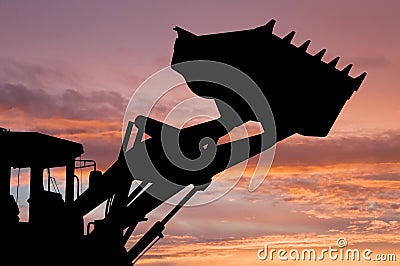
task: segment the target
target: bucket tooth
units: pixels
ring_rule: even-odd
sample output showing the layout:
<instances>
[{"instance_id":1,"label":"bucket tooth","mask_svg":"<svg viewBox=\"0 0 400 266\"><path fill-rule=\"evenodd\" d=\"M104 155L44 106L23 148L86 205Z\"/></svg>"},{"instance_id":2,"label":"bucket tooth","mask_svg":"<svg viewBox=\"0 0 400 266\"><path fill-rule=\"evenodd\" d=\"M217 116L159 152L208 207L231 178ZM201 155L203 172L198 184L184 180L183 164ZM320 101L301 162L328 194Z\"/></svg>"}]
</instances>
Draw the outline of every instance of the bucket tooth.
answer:
<instances>
[{"instance_id":1,"label":"bucket tooth","mask_svg":"<svg viewBox=\"0 0 400 266\"><path fill-rule=\"evenodd\" d=\"M292 31L286 35L283 39L285 41L289 43L291 42L294 37L294 36L296 32L294 31Z\"/></svg>"},{"instance_id":2,"label":"bucket tooth","mask_svg":"<svg viewBox=\"0 0 400 266\"><path fill-rule=\"evenodd\" d=\"M347 75L348 75L353 65L351 64L347 65L343 70L342 68L342 73L346 74Z\"/></svg>"},{"instance_id":3,"label":"bucket tooth","mask_svg":"<svg viewBox=\"0 0 400 266\"><path fill-rule=\"evenodd\" d=\"M316 59L321 60L322 60L323 57L326 52L326 49L323 49L321 50L316 54L314 56Z\"/></svg>"},{"instance_id":4,"label":"bucket tooth","mask_svg":"<svg viewBox=\"0 0 400 266\"><path fill-rule=\"evenodd\" d=\"M360 87L367 74L368 73L364 72L363 73L358 76L359 77L354 78L354 79L356 86L356 90Z\"/></svg>"},{"instance_id":5,"label":"bucket tooth","mask_svg":"<svg viewBox=\"0 0 400 266\"><path fill-rule=\"evenodd\" d=\"M311 41L309 40L306 41L301 45L299 47L300 50L306 51L307 50L309 46Z\"/></svg>"},{"instance_id":6,"label":"bucket tooth","mask_svg":"<svg viewBox=\"0 0 400 266\"><path fill-rule=\"evenodd\" d=\"M274 26L276 22L277 21L273 19L272 18L269 22L264 25L264 29L268 31L270 33L274 32L273 31Z\"/></svg>"},{"instance_id":7,"label":"bucket tooth","mask_svg":"<svg viewBox=\"0 0 400 266\"><path fill-rule=\"evenodd\" d=\"M335 58L331 61L327 64L334 67L336 67L337 64L340 58L341 57L337 57Z\"/></svg>"}]
</instances>

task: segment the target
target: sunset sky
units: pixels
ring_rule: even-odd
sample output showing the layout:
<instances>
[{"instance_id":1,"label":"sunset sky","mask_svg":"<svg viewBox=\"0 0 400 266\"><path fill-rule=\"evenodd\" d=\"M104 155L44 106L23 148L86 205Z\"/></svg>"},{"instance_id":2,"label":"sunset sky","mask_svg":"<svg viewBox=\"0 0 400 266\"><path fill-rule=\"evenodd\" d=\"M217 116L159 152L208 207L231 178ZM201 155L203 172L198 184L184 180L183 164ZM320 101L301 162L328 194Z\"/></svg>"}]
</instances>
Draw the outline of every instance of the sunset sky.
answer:
<instances>
[{"instance_id":1,"label":"sunset sky","mask_svg":"<svg viewBox=\"0 0 400 266\"><path fill-rule=\"evenodd\" d=\"M400 77L400 16L400 2L394 0L380 1L202 1L40 1L12 1L0 0L0 126L15 131L36 131L83 143L85 152L83 157L96 160L101 170L106 170L117 157L121 142L121 133L125 109L133 93L149 76L170 65L176 33L172 27L179 26L197 34L206 34L259 27L274 18L277 22L273 33L282 37L292 30L297 32L292 42L298 46L308 39L312 41L307 53L314 54L324 48L328 49L322 61L327 62L337 56L341 58L336 68L341 69L350 63L354 65L350 73L353 78L365 71L368 75L360 88L345 105L328 136L324 138L293 136L277 144L273 163L262 185L252 193L247 190L254 162L250 160L248 168L236 186L227 194L212 203L183 208L165 228L165 236L136 265L148 265L303 265L288 261L260 261L256 252L266 244L275 247L323 248L336 245L338 237L346 238L350 248L370 249L377 253L395 253L400 261ZM173 97L167 99L153 113L155 117L163 117L177 102L193 96L186 86L182 86ZM162 206L149 216L150 224L138 226L137 236L132 237L130 245L156 220L162 218L172 206ZM27 172L23 171L19 203L22 219L26 218ZM326 261L312 263L319 265L392 265L397 263ZM191 111L195 116L210 111L209 106L194 106ZM16 170L13 169L12 192L16 193ZM85 217L86 222L101 213L94 212Z\"/></svg>"}]
</instances>

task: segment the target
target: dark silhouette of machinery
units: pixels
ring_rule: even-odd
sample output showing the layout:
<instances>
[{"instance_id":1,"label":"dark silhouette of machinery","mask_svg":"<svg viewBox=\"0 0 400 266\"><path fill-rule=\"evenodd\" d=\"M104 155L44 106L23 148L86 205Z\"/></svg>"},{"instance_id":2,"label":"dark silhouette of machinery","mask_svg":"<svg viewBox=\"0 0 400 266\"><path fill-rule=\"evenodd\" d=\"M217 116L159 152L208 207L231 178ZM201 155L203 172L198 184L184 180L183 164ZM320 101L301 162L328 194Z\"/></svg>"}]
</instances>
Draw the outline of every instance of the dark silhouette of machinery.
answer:
<instances>
[{"instance_id":1,"label":"dark silhouette of machinery","mask_svg":"<svg viewBox=\"0 0 400 266\"><path fill-rule=\"evenodd\" d=\"M264 25L253 29L199 36L178 27L171 66L185 78L191 90L199 96L214 99L221 115L220 118L182 129L178 129L151 118L140 116L128 126L125 138L129 138L133 124L138 128L135 145L126 151L124 144L116 161L103 173L97 170L95 161L78 159L84 152L82 144L35 132L16 132L4 130L0 132L1 161L0 168L0 210L2 219L1 232L5 245L0 261L9 261L8 265L75 265L132 265L161 237L166 224L181 207L188 200L199 190L204 190L212 180L213 176L241 161L258 154L267 148L261 144L263 135L272 133L266 132L237 141L216 145L215 156L210 164L197 171L189 171L172 164L163 149L161 132L163 128L179 137L178 145L186 157L194 159L199 156L199 143L206 137L216 142L233 128L248 121L257 121L257 116L246 101L233 91L219 84L193 80L193 69L181 67L180 63L195 60L209 60L224 63L245 73L258 85L269 104L275 120L276 136L274 142L278 142L294 134L323 137L327 135L346 102L363 82L366 72L355 78L349 76L350 65L341 70L335 68L339 57L328 63L322 61L325 49L314 55L307 54L308 41L298 47L291 44L294 31L282 38L273 34L274 19ZM194 187L164 219L156 223L133 247L127 248L126 244L138 223L147 220L146 215L187 185ZM10 169L30 167L29 222L19 222L19 209L10 191ZM50 190L51 177L49 173L49 189L43 187L43 171L54 167L65 167L65 199L58 193ZM83 217L107 200L106 214L103 219L92 221L87 231L84 227ZM74 171L79 167L93 167L89 177L89 187L79 195L78 181ZM130 193L131 184L136 179L161 187L164 194L157 198L140 185ZM152 163L163 178L179 186L167 190L168 183L158 178L146 179L147 163ZM245 140L249 146L233 163L229 161L233 147L242 145ZM223 104L230 106L237 115L235 119ZM138 166L133 168L128 165L127 158ZM152 138L142 140L144 132ZM148 156L145 160L141 152L146 152Z\"/></svg>"}]
</instances>

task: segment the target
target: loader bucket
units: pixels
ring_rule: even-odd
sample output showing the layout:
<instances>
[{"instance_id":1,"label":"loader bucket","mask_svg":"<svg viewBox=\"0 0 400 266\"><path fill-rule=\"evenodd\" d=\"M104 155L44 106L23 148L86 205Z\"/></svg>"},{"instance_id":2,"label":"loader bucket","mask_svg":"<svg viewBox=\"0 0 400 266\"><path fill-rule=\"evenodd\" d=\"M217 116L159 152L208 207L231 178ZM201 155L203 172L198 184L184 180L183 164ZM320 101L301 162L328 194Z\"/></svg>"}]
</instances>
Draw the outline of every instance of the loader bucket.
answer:
<instances>
[{"instance_id":1,"label":"loader bucket","mask_svg":"<svg viewBox=\"0 0 400 266\"><path fill-rule=\"evenodd\" d=\"M298 47L290 43L294 35L294 31L282 38L273 34L274 19L266 24L253 29L204 35L197 35L178 27L174 28L178 35L174 45L174 51L171 66L187 80L188 73L174 64L195 60L207 60L221 62L236 68L248 75L258 86L267 99L273 114L278 135L288 135L296 133L307 136L326 136L333 125L345 103L360 86L366 76L365 72L354 78L349 75L350 65L341 70L336 68L338 57L328 63L321 60L326 50L324 49L314 55L307 53L308 40ZM188 81L188 87L199 96L221 100L233 108L239 115L244 122L255 119L254 115L246 106L246 102L229 89L223 86L203 81Z\"/></svg>"}]
</instances>

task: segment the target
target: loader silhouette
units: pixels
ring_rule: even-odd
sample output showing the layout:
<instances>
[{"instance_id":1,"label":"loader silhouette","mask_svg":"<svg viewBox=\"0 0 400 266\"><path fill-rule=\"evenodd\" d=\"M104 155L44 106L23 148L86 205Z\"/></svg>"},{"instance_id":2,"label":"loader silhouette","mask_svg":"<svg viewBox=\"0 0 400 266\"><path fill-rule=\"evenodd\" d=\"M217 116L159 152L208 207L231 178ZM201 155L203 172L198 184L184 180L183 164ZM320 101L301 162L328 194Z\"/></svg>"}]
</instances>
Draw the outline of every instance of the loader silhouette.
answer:
<instances>
[{"instance_id":1,"label":"loader silhouette","mask_svg":"<svg viewBox=\"0 0 400 266\"><path fill-rule=\"evenodd\" d=\"M167 222L198 191L205 190L216 174L269 148L272 143L263 146L263 136L275 133L273 143L278 142L295 134L317 137L326 137L346 102L361 85L366 76L365 72L354 78L349 75L350 65L341 70L336 68L339 58L335 58L330 62L323 62L324 49L314 55L307 53L308 40L298 47L292 44L294 31L282 38L273 34L274 20L270 20L267 24L252 29L204 35L197 35L179 27L174 28L178 35L174 47L171 67L185 78L189 87L197 96L214 99L220 114L219 118L185 128L176 128L149 117L139 116L127 126L125 138L129 139L133 125L139 129L134 146L128 150L123 143L117 160L104 172L97 170L95 161L79 159L84 152L82 144L36 132L16 132L3 129L0 133L1 160L0 171L0 209L3 222L0 228L3 241L2 264L13 265L37 264L42 265L133 265L160 238ZM184 62L215 62L229 66L242 72L253 80L268 102L274 121L258 121L258 114L240 93L220 84L196 78L208 69L187 67ZM205 138L215 149L214 156L208 165L198 170L182 168L171 162L163 147L163 130L166 135L172 135L177 138L176 147L184 156L193 160L201 156L199 146ZM154 225L133 247L127 248L126 243L138 224L147 220L146 215L187 186L192 186L191 190L172 211ZM10 191L11 168L30 168L29 221L20 223L18 206ZM217 145L218 140L237 126L249 121L261 122L263 127L271 129L268 123L273 122L276 132L267 131L250 137ZM59 191L51 191L50 184L53 180L49 173L47 190L43 185L44 178L43 171L55 167L65 167L65 188L64 199ZM79 194L76 186L79 181L74 171L83 167L91 167L88 189ZM104 202L107 202L104 218L89 222L85 231L83 219L86 215ZM152 192L143 186L138 186L130 193L131 185L137 179L158 189ZM245 95L254 95L251 88L241 88ZM151 137L145 140L141 139L145 133ZM212 73L217 77L223 73Z\"/></svg>"}]
</instances>

